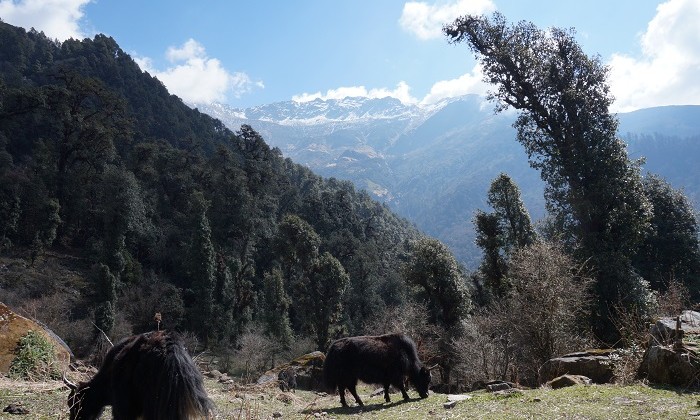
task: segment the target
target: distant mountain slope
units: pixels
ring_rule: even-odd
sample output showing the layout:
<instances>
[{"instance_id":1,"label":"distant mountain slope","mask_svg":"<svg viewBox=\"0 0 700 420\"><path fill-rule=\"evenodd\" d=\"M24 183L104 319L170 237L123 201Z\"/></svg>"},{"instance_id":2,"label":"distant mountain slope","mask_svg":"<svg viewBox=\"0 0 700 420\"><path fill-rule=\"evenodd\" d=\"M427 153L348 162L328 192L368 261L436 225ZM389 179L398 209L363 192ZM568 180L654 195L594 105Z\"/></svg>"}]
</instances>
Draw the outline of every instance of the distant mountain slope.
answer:
<instances>
[{"instance_id":1,"label":"distant mountain slope","mask_svg":"<svg viewBox=\"0 0 700 420\"><path fill-rule=\"evenodd\" d=\"M260 131L270 144L280 148L283 154L325 176L349 180L388 203L391 208L414 223L425 232L447 243L460 260L473 268L480 254L473 243L474 236L471 220L476 209L486 209L486 193L492 179L502 172L508 173L520 186L526 204L535 219L544 215L543 186L538 173L529 167L524 149L515 139L515 131L511 126L516 116L512 113L494 115L491 104L485 104L475 95L444 101L428 108L404 105L392 98L376 99L353 98L303 103L285 102L242 110L216 106L199 108L233 128L245 123ZM696 203L700 197L699 173L697 162L700 158L700 106L679 106L646 109L620 115L620 134L629 144L629 153L633 158L646 157L646 169L666 177L674 186L683 188Z\"/></svg>"},{"instance_id":2,"label":"distant mountain slope","mask_svg":"<svg viewBox=\"0 0 700 420\"><path fill-rule=\"evenodd\" d=\"M668 137L676 137L681 138L692 137L700 135L700 106L666 106L643 109L627 113L619 114L620 122L619 131L624 138L627 133L638 134L656 134Z\"/></svg>"}]
</instances>

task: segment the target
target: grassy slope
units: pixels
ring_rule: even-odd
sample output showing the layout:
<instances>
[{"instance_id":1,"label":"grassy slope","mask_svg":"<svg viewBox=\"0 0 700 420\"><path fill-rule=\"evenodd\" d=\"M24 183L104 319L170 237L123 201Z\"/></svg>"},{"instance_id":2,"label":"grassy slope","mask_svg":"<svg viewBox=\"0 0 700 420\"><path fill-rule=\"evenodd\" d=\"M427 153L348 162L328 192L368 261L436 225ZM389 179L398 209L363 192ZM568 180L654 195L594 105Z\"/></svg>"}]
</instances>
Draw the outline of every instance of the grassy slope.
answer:
<instances>
[{"instance_id":1,"label":"grassy slope","mask_svg":"<svg viewBox=\"0 0 700 420\"><path fill-rule=\"evenodd\" d=\"M320 396L311 392L282 393L271 387L232 387L219 384L208 379L206 385L217 406L217 419L269 419L276 412L282 413L282 418L302 419L320 416L324 418L346 419L357 418L415 420L424 419L523 419L532 418L555 419L686 419L690 416L700 415L699 395L695 393L681 393L671 389L657 388L642 385L624 386L577 386L559 390L537 389L507 396L502 396L480 392L472 393L469 400L458 402L453 409L446 409L442 406L447 400L446 395L432 394L426 399L403 402L398 394L392 395L392 402L384 405L382 395L369 397L370 388L361 389L361 395L366 405L362 411L359 407L341 408L337 396ZM34 383L12 381L0 377L0 406L5 407L11 403L21 403L32 413L21 418L39 419L66 419L65 401L68 391L58 382ZM17 418L5 413L0 413L0 418ZM110 418L108 410L102 418Z\"/></svg>"},{"instance_id":2,"label":"grassy slope","mask_svg":"<svg viewBox=\"0 0 700 420\"><path fill-rule=\"evenodd\" d=\"M268 419L277 411L285 418L296 419L315 418L314 414L325 412L325 418L345 419L356 418L415 420L430 419L489 419L522 418L569 419L686 418L690 415L700 416L699 393L680 393L670 389L656 388L641 385L629 386L580 386L559 390L536 389L509 396L501 396L480 392L472 393L470 400L459 402L452 410L442 407L447 400L446 395L434 394L424 400L401 401L400 395L392 395L392 403L384 404L382 396L368 397L372 388L363 388L360 394L367 406L362 411L359 407L341 408L337 396L319 396L311 392L283 393L274 388L244 387L232 388L207 379L207 385L210 395L217 405L217 419ZM30 267L20 258L0 257L1 277L0 288L12 286L26 294L34 294L38 288L44 292L68 293L84 281L85 269L80 262L67 257L47 254L38 261L35 267ZM0 410L12 403L20 403L30 411L30 415L19 417L0 412L0 419L67 419L66 399L69 391L59 382L30 383L13 381L0 377ZM45 316L45 307L34 308ZM101 418L111 418L108 409Z\"/></svg>"}]
</instances>

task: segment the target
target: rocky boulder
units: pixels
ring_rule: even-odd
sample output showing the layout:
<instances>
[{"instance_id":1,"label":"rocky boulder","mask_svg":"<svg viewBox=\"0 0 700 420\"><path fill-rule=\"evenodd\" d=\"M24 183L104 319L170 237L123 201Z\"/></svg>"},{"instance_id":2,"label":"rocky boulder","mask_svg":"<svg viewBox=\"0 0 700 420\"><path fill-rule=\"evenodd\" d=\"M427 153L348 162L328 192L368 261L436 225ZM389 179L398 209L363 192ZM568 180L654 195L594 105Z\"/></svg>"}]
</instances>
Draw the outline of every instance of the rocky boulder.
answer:
<instances>
[{"instance_id":1,"label":"rocky boulder","mask_svg":"<svg viewBox=\"0 0 700 420\"><path fill-rule=\"evenodd\" d=\"M279 382L282 388L290 386L290 380L282 381L280 377L294 378L297 389L315 391L325 391L325 387L323 383L323 363L325 359L325 354L319 351L315 351L304 355L295 359L288 363L279 366L267 371L257 380L257 384L263 384L275 381Z\"/></svg>"},{"instance_id":2,"label":"rocky boulder","mask_svg":"<svg viewBox=\"0 0 700 420\"><path fill-rule=\"evenodd\" d=\"M53 346L56 354L57 368L61 371L67 370L71 359L71 353L68 347L51 331L36 322L21 316L16 313L4 304L0 302L0 374L8 374L10 366L15 357L15 351L21 338L30 331L40 332Z\"/></svg>"},{"instance_id":3,"label":"rocky boulder","mask_svg":"<svg viewBox=\"0 0 700 420\"><path fill-rule=\"evenodd\" d=\"M700 341L700 312L685 310L677 317L665 317L660 319L650 327L649 336L649 343L642 360L639 371L640 376L645 377L653 383L684 387L697 386L700 376L700 364L699 360L700 350L697 345Z\"/></svg>"},{"instance_id":4,"label":"rocky boulder","mask_svg":"<svg viewBox=\"0 0 700 420\"><path fill-rule=\"evenodd\" d=\"M685 337L694 336L700 337L700 313L695 311L687 310L681 313L678 317L662 317L653 324L650 329L650 346L659 345L664 345L673 344L675 340L681 340Z\"/></svg>"},{"instance_id":5,"label":"rocky boulder","mask_svg":"<svg viewBox=\"0 0 700 420\"><path fill-rule=\"evenodd\" d=\"M591 379L585 376L579 375L570 375L566 374L553 379L547 382L547 385L553 389L557 389L577 385L589 385L592 383Z\"/></svg>"},{"instance_id":6,"label":"rocky boulder","mask_svg":"<svg viewBox=\"0 0 700 420\"><path fill-rule=\"evenodd\" d=\"M697 384L700 373L698 362L697 348L683 347L664 345L655 345L647 348L640 369L640 376L646 377L651 383L663 384L682 387L689 387Z\"/></svg>"},{"instance_id":7,"label":"rocky boulder","mask_svg":"<svg viewBox=\"0 0 700 420\"><path fill-rule=\"evenodd\" d=\"M581 375L589 378L595 383L601 384L608 383L613 379L613 371L611 359L612 349L596 349L583 352L569 354L548 360L539 370L539 380L541 385L553 379L565 374L574 375Z\"/></svg>"}]
</instances>

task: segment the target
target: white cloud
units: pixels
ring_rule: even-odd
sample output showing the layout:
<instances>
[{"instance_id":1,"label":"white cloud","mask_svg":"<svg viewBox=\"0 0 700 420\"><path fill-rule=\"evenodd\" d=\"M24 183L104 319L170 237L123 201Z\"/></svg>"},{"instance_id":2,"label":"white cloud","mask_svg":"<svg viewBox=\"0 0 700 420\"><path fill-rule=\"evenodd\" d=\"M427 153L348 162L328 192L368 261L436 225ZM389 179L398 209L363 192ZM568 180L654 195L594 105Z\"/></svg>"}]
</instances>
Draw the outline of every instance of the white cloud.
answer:
<instances>
[{"instance_id":1,"label":"white cloud","mask_svg":"<svg viewBox=\"0 0 700 420\"><path fill-rule=\"evenodd\" d=\"M425 96L421 102L422 105L428 105L436 103L443 99L461 96L468 94L477 94L485 97L489 87L483 80L483 74L481 65L477 64L471 72L463 75L455 79L440 81L436 82L431 88L430 92Z\"/></svg>"},{"instance_id":2,"label":"white cloud","mask_svg":"<svg viewBox=\"0 0 700 420\"><path fill-rule=\"evenodd\" d=\"M616 99L613 107L614 111L622 112L647 107L669 105L700 104L700 24L700 3L696 0L670 0L658 6L656 15L648 25L647 30L641 37L642 57L636 58L615 53L611 59L609 81L612 93Z\"/></svg>"},{"instance_id":3,"label":"white cloud","mask_svg":"<svg viewBox=\"0 0 700 420\"><path fill-rule=\"evenodd\" d=\"M429 4L425 2L412 1L405 3L399 22L402 27L409 32L413 33L419 38L424 40L442 37L442 29L443 25L450 23L460 16L470 14L480 15L494 11L496 8L494 4L491 0L458 0L453 2Z\"/></svg>"},{"instance_id":4,"label":"white cloud","mask_svg":"<svg viewBox=\"0 0 700 420\"><path fill-rule=\"evenodd\" d=\"M54 38L62 41L70 38L81 39L87 36L80 30L80 20L84 17L83 7L92 1L90 0L0 0L0 17L4 22L27 29L33 28L42 32L50 38Z\"/></svg>"},{"instance_id":5,"label":"white cloud","mask_svg":"<svg viewBox=\"0 0 700 420\"><path fill-rule=\"evenodd\" d=\"M292 100L299 102L308 102L317 99L327 100L330 99L341 99L347 97L356 97L377 98L392 97L398 99L405 104L418 103L417 99L411 96L410 91L410 87L402 81L397 84L396 88L392 90L385 88L377 88L368 90L363 86L341 87L337 89L330 89L324 94L318 92L310 94L306 93L293 96Z\"/></svg>"},{"instance_id":6,"label":"white cloud","mask_svg":"<svg viewBox=\"0 0 700 420\"><path fill-rule=\"evenodd\" d=\"M410 94L410 86L404 81L399 82L395 89L377 88L368 90L365 86L342 87L328 90L325 94L320 92L312 93L305 93L293 96L292 100L298 102L308 102L317 99L326 100L350 97L378 98L393 97L405 104L416 104L422 106L432 105L442 100L472 94L485 96L489 88L487 84L483 82L483 74L481 66L477 64L472 71L455 79L440 81L434 83L429 92L424 98L420 100Z\"/></svg>"},{"instance_id":7,"label":"white cloud","mask_svg":"<svg viewBox=\"0 0 700 420\"><path fill-rule=\"evenodd\" d=\"M237 98L255 88L264 88L264 84L260 81L254 83L247 74L240 72L232 73L225 69L218 59L208 57L204 47L194 39L190 39L180 47L169 47L165 55L172 65L164 71L154 70L152 60L148 58L140 58L136 60L140 66L163 82L170 92L178 96L187 102L198 104L217 102L225 102L229 93Z\"/></svg>"},{"instance_id":8,"label":"white cloud","mask_svg":"<svg viewBox=\"0 0 700 420\"><path fill-rule=\"evenodd\" d=\"M166 56L170 62L186 61L192 58L206 57L206 52L203 46L193 39L189 39L182 47L178 48L172 46L168 48L166 52Z\"/></svg>"}]
</instances>

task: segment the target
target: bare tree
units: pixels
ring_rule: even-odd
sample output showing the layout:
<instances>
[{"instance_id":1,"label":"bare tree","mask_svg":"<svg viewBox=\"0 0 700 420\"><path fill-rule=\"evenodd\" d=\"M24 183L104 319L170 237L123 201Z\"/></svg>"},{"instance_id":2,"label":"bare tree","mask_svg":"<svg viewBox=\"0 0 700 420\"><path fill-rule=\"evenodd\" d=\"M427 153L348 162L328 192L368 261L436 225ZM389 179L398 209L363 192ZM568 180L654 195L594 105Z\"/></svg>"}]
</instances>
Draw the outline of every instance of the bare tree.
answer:
<instances>
[{"instance_id":1,"label":"bare tree","mask_svg":"<svg viewBox=\"0 0 700 420\"><path fill-rule=\"evenodd\" d=\"M464 376L474 380L500 379L518 381L528 384L536 384L538 368L550 358L585 347L590 341L590 335L585 327L591 303L591 279L582 274L584 270L578 265L556 245L538 241L514 253L509 263L509 272L512 288L504 298L491 304L486 310L472 317L470 326L461 341L464 348L463 357L459 364Z\"/></svg>"}]
</instances>

